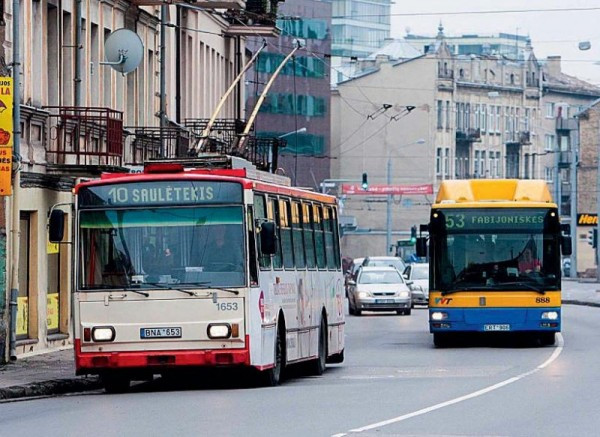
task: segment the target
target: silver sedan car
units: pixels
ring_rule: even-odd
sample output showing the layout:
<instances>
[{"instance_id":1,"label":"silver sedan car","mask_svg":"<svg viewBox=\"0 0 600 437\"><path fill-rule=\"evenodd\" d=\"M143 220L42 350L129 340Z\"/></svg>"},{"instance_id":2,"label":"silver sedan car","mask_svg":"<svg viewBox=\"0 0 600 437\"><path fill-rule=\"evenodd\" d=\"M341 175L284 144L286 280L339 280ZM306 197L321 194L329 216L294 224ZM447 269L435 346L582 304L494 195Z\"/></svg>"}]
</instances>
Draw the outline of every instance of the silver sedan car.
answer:
<instances>
[{"instance_id":1,"label":"silver sedan car","mask_svg":"<svg viewBox=\"0 0 600 437\"><path fill-rule=\"evenodd\" d=\"M428 305L429 297L429 263L416 263L407 266L403 274L412 292L413 305L418 304Z\"/></svg>"},{"instance_id":2,"label":"silver sedan car","mask_svg":"<svg viewBox=\"0 0 600 437\"><path fill-rule=\"evenodd\" d=\"M411 315L411 292L399 271L393 267L367 267L363 266L359 270L356 276L356 281L349 281L349 291L348 295L349 303L349 310L351 315L361 315L363 310L372 311L395 311L399 314Z\"/></svg>"}]
</instances>

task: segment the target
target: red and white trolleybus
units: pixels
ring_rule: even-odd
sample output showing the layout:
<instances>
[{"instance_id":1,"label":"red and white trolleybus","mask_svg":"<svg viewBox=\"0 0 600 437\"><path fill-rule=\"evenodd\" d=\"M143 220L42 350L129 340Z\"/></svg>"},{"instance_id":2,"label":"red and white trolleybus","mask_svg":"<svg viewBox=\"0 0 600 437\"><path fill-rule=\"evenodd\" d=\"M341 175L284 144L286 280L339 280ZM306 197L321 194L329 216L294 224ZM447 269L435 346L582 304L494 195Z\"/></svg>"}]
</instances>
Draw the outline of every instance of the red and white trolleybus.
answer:
<instances>
[{"instance_id":1,"label":"red and white trolleybus","mask_svg":"<svg viewBox=\"0 0 600 437\"><path fill-rule=\"evenodd\" d=\"M328 362L343 362L344 341L343 281L339 248L338 221L335 198L258 179L259 172L243 169L185 169L181 164L151 164L140 174L106 174L101 179L79 184L75 187L74 242L75 269L73 302L76 374L100 374L108 391L122 391L128 388L132 379L198 366L246 366L258 369L267 384L278 385L285 365L308 360L313 373L322 374ZM50 221L51 240L62 239L61 212L54 208Z\"/></svg>"}]
</instances>

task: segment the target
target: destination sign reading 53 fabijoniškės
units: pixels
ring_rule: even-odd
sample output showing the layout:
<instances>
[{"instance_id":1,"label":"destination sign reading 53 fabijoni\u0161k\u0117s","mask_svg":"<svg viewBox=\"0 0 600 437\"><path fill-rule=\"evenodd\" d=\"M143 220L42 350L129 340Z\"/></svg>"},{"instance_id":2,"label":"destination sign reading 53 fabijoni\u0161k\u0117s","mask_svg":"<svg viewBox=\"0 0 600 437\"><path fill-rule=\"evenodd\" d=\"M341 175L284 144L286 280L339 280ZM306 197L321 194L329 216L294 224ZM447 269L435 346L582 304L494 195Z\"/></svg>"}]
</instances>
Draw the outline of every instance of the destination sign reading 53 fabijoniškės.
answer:
<instances>
[{"instance_id":1,"label":"destination sign reading 53 fabijoni\u0161k\u0117s","mask_svg":"<svg viewBox=\"0 0 600 437\"><path fill-rule=\"evenodd\" d=\"M488 209L458 210L445 210L442 212L445 223L445 228L450 231L497 229L542 229L547 215L550 212L546 209L533 210L535 209L499 209L495 210Z\"/></svg>"},{"instance_id":2,"label":"destination sign reading 53 fabijoni\u0161k\u0117s","mask_svg":"<svg viewBox=\"0 0 600 437\"><path fill-rule=\"evenodd\" d=\"M79 192L79 208L105 206L153 206L210 204L219 203L242 203L242 185L234 182L199 181L163 181L159 182L138 182L134 183L101 185L84 187Z\"/></svg>"}]
</instances>

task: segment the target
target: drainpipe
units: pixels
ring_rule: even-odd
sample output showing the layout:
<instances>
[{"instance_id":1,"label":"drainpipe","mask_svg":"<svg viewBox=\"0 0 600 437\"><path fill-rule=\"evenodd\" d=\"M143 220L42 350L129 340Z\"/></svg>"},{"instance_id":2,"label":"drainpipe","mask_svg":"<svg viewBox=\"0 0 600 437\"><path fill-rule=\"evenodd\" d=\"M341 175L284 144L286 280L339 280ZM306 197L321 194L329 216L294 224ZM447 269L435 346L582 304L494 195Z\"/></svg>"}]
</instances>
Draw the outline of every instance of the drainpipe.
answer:
<instances>
[{"instance_id":1,"label":"drainpipe","mask_svg":"<svg viewBox=\"0 0 600 437\"><path fill-rule=\"evenodd\" d=\"M12 37L13 43L13 95L14 101L13 106L13 160L15 169L14 176L11 210L11 214L12 218L11 223L11 258L12 262L11 275L10 304L9 302L10 314L10 348L9 355L11 360L16 359L17 302L19 281L19 274L18 269L19 265L20 221L19 197L20 183L20 139L21 135L20 128L20 103L21 99L20 86L20 42L21 38L20 33L20 0L13 0L13 33Z\"/></svg>"},{"instance_id":2,"label":"drainpipe","mask_svg":"<svg viewBox=\"0 0 600 437\"><path fill-rule=\"evenodd\" d=\"M75 24L76 28L75 37L75 76L74 80L75 84L74 95L74 106L79 107L83 106L82 91L81 87L82 81L83 48L82 39L82 0L75 0Z\"/></svg>"},{"instance_id":3,"label":"drainpipe","mask_svg":"<svg viewBox=\"0 0 600 437\"><path fill-rule=\"evenodd\" d=\"M162 4L161 9L160 38L160 111L159 109L160 121L161 155L163 159L165 156L165 148L163 135L163 131L166 126L166 30L167 10L168 6Z\"/></svg>"},{"instance_id":4,"label":"drainpipe","mask_svg":"<svg viewBox=\"0 0 600 437\"><path fill-rule=\"evenodd\" d=\"M175 98L176 104L176 114L175 118L177 123L180 124L182 123L181 116L181 79L180 81L181 73L181 63L176 61L175 68L176 68L175 77L177 78L176 83L176 94ZM181 8L178 6L176 6L176 19L175 36L175 40L176 46L175 51L177 55L177 59L182 59L181 46Z\"/></svg>"}]
</instances>

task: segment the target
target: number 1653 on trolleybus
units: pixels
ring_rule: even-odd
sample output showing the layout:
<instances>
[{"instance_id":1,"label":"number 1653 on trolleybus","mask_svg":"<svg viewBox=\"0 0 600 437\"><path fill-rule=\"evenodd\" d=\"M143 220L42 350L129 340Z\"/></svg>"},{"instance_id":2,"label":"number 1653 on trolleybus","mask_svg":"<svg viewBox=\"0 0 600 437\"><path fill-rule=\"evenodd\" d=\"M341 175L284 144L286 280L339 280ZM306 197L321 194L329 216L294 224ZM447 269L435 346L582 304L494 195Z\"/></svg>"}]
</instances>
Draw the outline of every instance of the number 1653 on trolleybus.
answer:
<instances>
[{"instance_id":1,"label":"number 1653 on trolleybus","mask_svg":"<svg viewBox=\"0 0 600 437\"><path fill-rule=\"evenodd\" d=\"M188 169L172 164L151 164L140 174L113 174L75 186L74 243L75 264L73 302L76 370L78 374L100 374L108 391L125 391L133 379L185 368L208 366L246 366L258 369L267 385L278 384L286 364L307 361L314 374L322 374L328 362L343 362L344 340L343 282L339 247L338 222L335 198L258 179L259 172L242 169ZM63 212L54 208L50 220L51 241L63 240Z\"/></svg>"}]
</instances>

